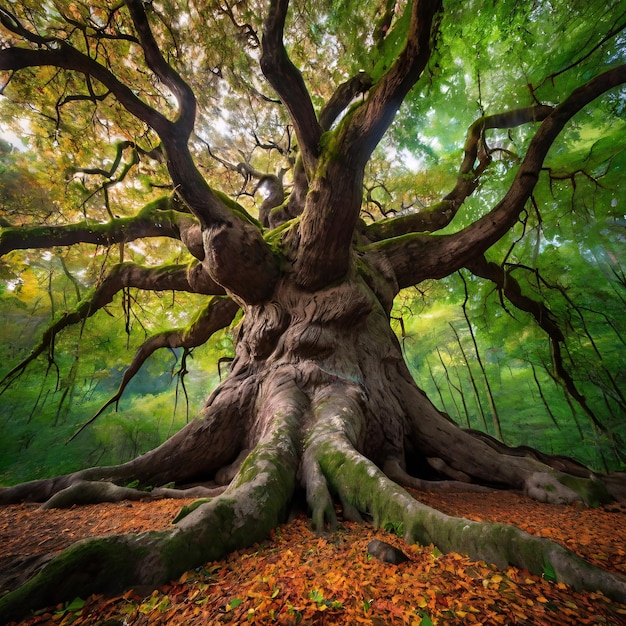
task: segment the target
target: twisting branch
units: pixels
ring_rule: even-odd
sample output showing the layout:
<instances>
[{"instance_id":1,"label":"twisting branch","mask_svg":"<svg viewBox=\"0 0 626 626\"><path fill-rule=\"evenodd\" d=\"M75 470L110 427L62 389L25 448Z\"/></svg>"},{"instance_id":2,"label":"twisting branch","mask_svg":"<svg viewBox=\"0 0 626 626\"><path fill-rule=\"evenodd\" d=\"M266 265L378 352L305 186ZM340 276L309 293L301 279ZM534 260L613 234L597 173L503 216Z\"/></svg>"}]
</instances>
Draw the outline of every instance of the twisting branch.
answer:
<instances>
[{"instance_id":1,"label":"twisting branch","mask_svg":"<svg viewBox=\"0 0 626 626\"><path fill-rule=\"evenodd\" d=\"M113 179L121 162L124 152L130 148L135 153L142 156L146 156L159 162L163 162L164 158L160 145L150 150L146 150L137 145L134 141L128 140L120 141L115 144L115 157L108 171L102 168L89 168L77 167L70 171L77 173L82 173L90 175L100 175L108 179ZM126 175L130 166L138 161L134 155L129 163L125 163L121 171L115 179L115 182L120 182Z\"/></svg>"},{"instance_id":2,"label":"twisting branch","mask_svg":"<svg viewBox=\"0 0 626 626\"><path fill-rule=\"evenodd\" d=\"M611 89L626 82L626 64L605 71L577 89L546 117L531 141L525 157L508 191L490 212L456 234L444 236L411 234L384 243L384 251L394 268L400 287L410 286L426 278L439 278L449 275L483 253L510 230L516 223L535 187L548 151L557 137L571 118L592 101ZM372 244L375 249L380 244Z\"/></svg>"},{"instance_id":3,"label":"twisting branch","mask_svg":"<svg viewBox=\"0 0 626 626\"><path fill-rule=\"evenodd\" d=\"M0 50L0 70L19 70L27 67L50 66L82 73L100 81L128 111L155 131L161 140L167 157L167 167L176 191L199 221L203 232L207 261L216 280L247 302L258 302L270 294L277 277L277 261L272 250L263 239L257 224L247 216L243 208L210 187L198 169L188 146L189 136L193 128L196 104L190 87L163 59L149 25L141 0L129 0L128 5L143 48L148 66L179 100L179 115L175 121L170 121L167 117L144 102L108 68L62 40L41 38L41 42L34 41L38 36L24 29L14 17L0 12L0 19L7 29L38 47L34 49L11 47ZM233 272L232 261L238 259L240 272Z\"/></svg>"},{"instance_id":4,"label":"twisting branch","mask_svg":"<svg viewBox=\"0 0 626 626\"><path fill-rule=\"evenodd\" d=\"M463 159L459 168L455 186L441 201L418 212L376 222L367 228L368 237L373 240L379 240L414 232L433 232L441 229L448 225L458 212L463 203L479 186L481 176L492 162L490 152L486 149L485 138L486 131L496 129L510 129L524 124L543 121L554 109L549 106L540 105L517 109L479 118L469 127L464 147Z\"/></svg>"},{"instance_id":5,"label":"twisting branch","mask_svg":"<svg viewBox=\"0 0 626 626\"><path fill-rule=\"evenodd\" d=\"M573 379L564 365L561 346L565 342L565 338L552 313L543 303L534 300L523 294L520 285L510 272L506 272L501 266L493 262L488 262L484 256L477 256L466 264L467 268L477 276L488 279L496 284L500 292L518 309L530 313L535 319L537 323L548 335L551 349L553 366L556 378L563 386L571 397L575 400L601 431L607 433L608 431L589 406L585 398L577 389Z\"/></svg>"},{"instance_id":6,"label":"twisting branch","mask_svg":"<svg viewBox=\"0 0 626 626\"><path fill-rule=\"evenodd\" d=\"M125 0L130 13L144 52L146 63L159 79L172 91L179 105L179 114L176 122L177 132L182 134L186 141L189 137L195 124L196 106L195 96L191 88L175 70L167 63L163 57L149 25L142 0Z\"/></svg>"},{"instance_id":7,"label":"twisting branch","mask_svg":"<svg viewBox=\"0 0 626 626\"><path fill-rule=\"evenodd\" d=\"M34 49L11 47L0 50L0 70L11 70L15 71L29 67L50 66L77 71L95 78L105 86L128 111L147 124L160 135L168 131L172 123L162 114L142 101L128 86L123 83L106 67L61 39L50 37L43 37L29 31L21 25L18 19L3 8L0 12L0 21L5 28L38 47Z\"/></svg>"},{"instance_id":8,"label":"twisting branch","mask_svg":"<svg viewBox=\"0 0 626 626\"><path fill-rule=\"evenodd\" d=\"M110 406L114 404L117 406L127 386L150 356L157 350L161 348L182 348L189 349L203 344L216 332L226 327L231 323L239 309L238 305L231 299L227 297L213 297L205 308L201 311L186 329L172 329L152 336L139 347L131 363L125 371L121 382L115 394L88 420L79 427L68 440L68 443L76 437L88 426L92 423Z\"/></svg>"},{"instance_id":9,"label":"twisting branch","mask_svg":"<svg viewBox=\"0 0 626 626\"><path fill-rule=\"evenodd\" d=\"M36 49L10 47L0 50L0 70L18 70L30 67L51 66L81 73L97 80L105 86L126 110L155 131L161 139L168 156L167 165L175 187L193 212L205 225L214 222L232 224L235 218L208 185L197 169L187 145L195 117L195 99L191 90L179 76L161 57L149 27L139 0L133 0L132 4L135 10L136 27L141 31L147 64L176 96L179 102L178 120L171 121L164 115L140 99L129 86L119 80L110 69L80 51L62 39L42 37L25 29L16 18L6 11L0 12L0 21L9 30L37 47Z\"/></svg>"},{"instance_id":10,"label":"twisting branch","mask_svg":"<svg viewBox=\"0 0 626 626\"><path fill-rule=\"evenodd\" d=\"M350 119L350 130L346 133L345 144L348 153L357 163L366 162L393 120L403 100L422 74L432 53L434 32L437 26L436 17L442 10L442 0L415 0L411 5L410 23L405 46L391 67L369 91L369 97Z\"/></svg>"},{"instance_id":11,"label":"twisting branch","mask_svg":"<svg viewBox=\"0 0 626 626\"><path fill-rule=\"evenodd\" d=\"M310 174L314 171L317 161L320 139L322 131L317 119L312 102L301 73L291 61L284 46L283 35L289 0L271 0L263 28L262 49L260 64L262 71L283 102L289 113L293 122L305 167Z\"/></svg>"},{"instance_id":12,"label":"twisting branch","mask_svg":"<svg viewBox=\"0 0 626 626\"><path fill-rule=\"evenodd\" d=\"M435 17L441 8L441 0L417 0L410 5L411 16L405 47L387 73L369 90L367 98L338 124L325 144L320 157L320 171L312 181L300 225L300 239L297 259L294 267L299 285L307 289L315 289L345 276L351 261L350 247L362 204L362 185L365 167L373 151L392 121L405 96L421 75L431 55ZM324 256L319 254L320 248L325 250Z\"/></svg>"},{"instance_id":13,"label":"twisting branch","mask_svg":"<svg viewBox=\"0 0 626 626\"><path fill-rule=\"evenodd\" d=\"M47 350L52 351L56 335L66 328L89 318L112 301L116 293L126 288L135 288L154 291L162 291L169 290L195 292L188 278L188 267L184 265L148 268L129 263L123 263L115 266L110 270L107 276L90 297L79 302L75 309L65 313L57 318L55 322L48 327L38 345L34 347L30 354L6 374L0 381L5 390L19 377L30 363ZM216 293L224 293L216 284Z\"/></svg>"}]
</instances>

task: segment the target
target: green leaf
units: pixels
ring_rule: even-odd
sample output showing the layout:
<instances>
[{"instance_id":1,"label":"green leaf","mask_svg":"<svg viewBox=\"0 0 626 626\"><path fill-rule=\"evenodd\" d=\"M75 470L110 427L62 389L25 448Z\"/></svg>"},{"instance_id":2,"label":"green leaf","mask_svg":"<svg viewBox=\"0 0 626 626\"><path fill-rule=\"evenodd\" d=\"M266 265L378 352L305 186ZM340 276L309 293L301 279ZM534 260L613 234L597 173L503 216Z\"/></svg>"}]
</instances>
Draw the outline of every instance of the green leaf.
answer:
<instances>
[{"instance_id":1,"label":"green leaf","mask_svg":"<svg viewBox=\"0 0 626 626\"><path fill-rule=\"evenodd\" d=\"M319 590L315 589L317 590L311 590L309 598L318 604L325 602L324 601L324 597L323 593Z\"/></svg>"},{"instance_id":2,"label":"green leaf","mask_svg":"<svg viewBox=\"0 0 626 626\"><path fill-rule=\"evenodd\" d=\"M543 572L543 578L549 581L553 582L557 580L556 573L552 565L548 560L544 565Z\"/></svg>"},{"instance_id":3,"label":"green leaf","mask_svg":"<svg viewBox=\"0 0 626 626\"><path fill-rule=\"evenodd\" d=\"M77 597L64 607L64 609L59 613L80 611L85 605L85 601L79 597Z\"/></svg>"}]
</instances>

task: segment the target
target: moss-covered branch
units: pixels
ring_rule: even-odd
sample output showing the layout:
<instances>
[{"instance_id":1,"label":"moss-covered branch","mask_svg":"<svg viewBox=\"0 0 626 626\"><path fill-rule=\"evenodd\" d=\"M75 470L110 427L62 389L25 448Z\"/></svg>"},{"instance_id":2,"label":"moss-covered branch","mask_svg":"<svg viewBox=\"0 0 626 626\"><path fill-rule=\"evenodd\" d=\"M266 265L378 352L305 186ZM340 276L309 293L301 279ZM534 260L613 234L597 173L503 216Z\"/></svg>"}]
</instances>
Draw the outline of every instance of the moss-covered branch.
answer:
<instances>
[{"instance_id":1,"label":"moss-covered branch","mask_svg":"<svg viewBox=\"0 0 626 626\"><path fill-rule=\"evenodd\" d=\"M69 246L79 243L85 243L108 246L113 244L133 241L140 238L159 237L167 237L181 240L181 234L197 223L191 215L174 210L171 196L164 196L144 206L135 216L113 219L106 223L100 223L87 219L77 223L58 226L31 226L5 227L0 230L0 257L13 250L50 248L57 246Z\"/></svg>"}]
</instances>

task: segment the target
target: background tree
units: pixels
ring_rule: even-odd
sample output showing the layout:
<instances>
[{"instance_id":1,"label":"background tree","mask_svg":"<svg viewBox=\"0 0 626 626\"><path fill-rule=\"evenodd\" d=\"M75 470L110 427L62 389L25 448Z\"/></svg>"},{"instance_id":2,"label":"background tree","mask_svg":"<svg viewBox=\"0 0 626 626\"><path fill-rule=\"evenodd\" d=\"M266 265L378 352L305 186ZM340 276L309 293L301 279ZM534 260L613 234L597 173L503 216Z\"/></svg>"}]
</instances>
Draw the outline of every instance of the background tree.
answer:
<instances>
[{"instance_id":1,"label":"background tree","mask_svg":"<svg viewBox=\"0 0 626 626\"><path fill-rule=\"evenodd\" d=\"M19 189L5 195L0 253L10 260L8 285L24 288L14 268L47 258L31 251L50 249L73 292L58 312L54 287L48 283L53 318L30 354L9 369L3 383L11 386L43 356L63 391L55 416L61 420L71 400L81 361L80 341L71 352L57 344L72 324L86 329L118 297L129 329L140 301L134 290L196 294L204 305L185 327L159 329L142 342L111 399L86 424L117 400L146 359L161 347L184 355L219 331L236 323L234 357L227 377L212 392L197 417L157 448L120 465L97 467L2 489L0 501L41 500L48 506L146 494L123 485L151 486L153 495L200 495L208 497L167 532L99 539L71 548L0 602L4 617L67 595L160 581L265 536L286 514L295 491L303 488L317 529L336 527L335 498L347 517L400 527L408 541L430 542L505 566L508 562L625 600L626 581L585 563L562 548L513 528L452 519L415 502L399 485L427 488L513 488L545 501L595 504L624 496L623 474L595 474L574 460L526 448L512 448L490 435L459 427L416 386L391 326L394 301L404 287L436 288L431 281L461 279L463 327L450 327L462 362L451 363L451 350L437 337L437 355L459 402L473 394L483 419L503 435L496 398L488 384L489 355L482 355L472 322L481 290L489 292L480 314L494 326L516 315L535 328L517 339L522 358L545 370L620 456L618 425L625 414L619 360L602 356L623 338L621 308L574 301L567 276L549 275L561 259L559 245L571 245L584 218L598 230L579 244L579 263L596 265L612 278L604 292L623 304L618 238L623 217L618 194L623 168L624 4L523 6L516 3L444 5L439 2L385 3L202 4L129 0L123 3L29 2L1 7L4 124L27 134L38 158L32 172L34 190L52 188L46 203L30 198L21 211ZM594 353L603 366L580 381L581 350ZM539 332L549 347L536 363L529 354ZM471 371L471 389L454 382L454 367ZM600 346L591 326L608 325ZM591 400L582 389L601 389Z\"/></svg>"}]
</instances>

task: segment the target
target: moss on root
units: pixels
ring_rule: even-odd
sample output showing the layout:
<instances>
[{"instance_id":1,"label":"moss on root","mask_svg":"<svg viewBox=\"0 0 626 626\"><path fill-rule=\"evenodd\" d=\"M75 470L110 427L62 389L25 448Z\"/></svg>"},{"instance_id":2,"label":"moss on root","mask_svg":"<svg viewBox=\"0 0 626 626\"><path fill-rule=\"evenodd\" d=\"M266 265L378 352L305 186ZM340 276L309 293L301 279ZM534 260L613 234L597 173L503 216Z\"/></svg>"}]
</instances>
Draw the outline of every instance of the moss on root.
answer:
<instances>
[{"instance_id":1,"label":"moss on root","mask_svg":"<svg viewBox=\"0 0 626 626\"><path fill-rule=\"evenodd\" d=\"M157 586L181 575L184 571L222 557L232 551L264 539L286 516L287 507L294 489L297 460L295 444L284 431L291 427L284 420L269 438L253 451L230 487L220 496L200 503L171 530L133 535L117 535L85 540L74 545L50 562L34 577L22 586L0 599L0 623L27 615L29 611L81 596L104 592L115 593L136 585Z\"/></svg>"},{"instance_id":2,"label":"moss on root","mask_svg":"<svg viewBox=\"0 0 626 626\"><path fill-rule=\"evenodd\" d=\"M94 593L114 593L119 592L136 582L137 568L149 557L154 549L171 531L157 533L146 533L142 535L113 536L84 540L73 545L51 561L35 576L16 590L0 598L0 622L18 619L33 609L50 605L80 595L84 596ZM159 572L155 567L155 578L159 577Z\"/></svg>"},{"instance_id":3,"label":"moss on root","mask_svg":"<svg viewBox=\"0 0 626 626\"><path fill-rule=\"evenodd\" d=\"M590 564L563 547L546 539L529 534L516 527L504 524L484 523L449 516L418 502L403 489L389 479L372 463L357 453L339 445L321 446L320 462L332 488L359 510L371 514L376 526L402 528L406 542L425 545L434 544L443 552L462 552L477 560L483 560L502 569L509 565L524 568L535 574L566 583L577 589L599 590L609 597L626 603L626 579Z\"/></svg>"},{"instance_id":4,"label":"moss on root","mask_svg":"<svg viewBox=\"0 0 626 626\"><path fill-rule=\"evenodd\" d=\"M586 478L578 477L566 474L560 474L557 479L560 483L571 489L580 495L586 505L593 508L606 504L612 501L613 499L606 487L604 483L593 478Z\"/></svg>"}]
</instances>

